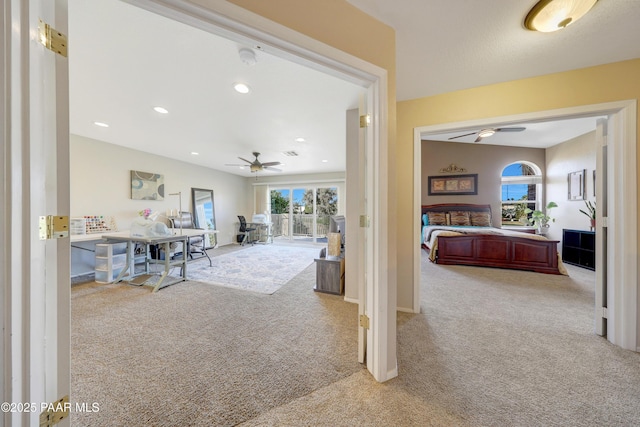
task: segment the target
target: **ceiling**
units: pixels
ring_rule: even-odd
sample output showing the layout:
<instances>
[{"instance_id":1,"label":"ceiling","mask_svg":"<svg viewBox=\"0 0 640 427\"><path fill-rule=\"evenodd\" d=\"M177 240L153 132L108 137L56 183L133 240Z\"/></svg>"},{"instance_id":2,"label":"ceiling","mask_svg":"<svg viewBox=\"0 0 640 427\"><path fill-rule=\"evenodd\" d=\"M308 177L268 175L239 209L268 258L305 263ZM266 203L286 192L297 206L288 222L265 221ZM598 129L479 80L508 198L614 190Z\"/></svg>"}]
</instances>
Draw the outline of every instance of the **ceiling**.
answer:
<instances>
[{"instance_id":1,"label":"ceiling","mask_svg":"<svg viewBox=\"0 0 640 427\"><path fill-rule=\"evenodd\" d=\"M226 164L242 164L238 157L253 160L253 150L262 153L261 162L282 161L281 175L345 171L345 111L356 107L362 88L257 50L255 46L244 46L115 0L69 0L71 133L240 175L251 176L250 169ZM521 24L527 12L536 1L491 0L490 2L464 0L348 0L350 3L396 29L397 44L397 100L412 99L461 89L640 57L640 0L599 0L593 10L577 23L558 33L532 33ZM525 126L528 130L518 133L499 133L482 141L483 143L546 147L594 129L594 119L575 119L567 122L508 124ZM250 66L242 62L238 53L241 47L255 48L257 64ZM232 84L239 81L249 84L253 91L243 96L233 91ZM430 135L429 139L446 140L456 134ZM151 108L161 105L170 111L160 115ZM97 127L95 121L109 124L108 128ZM472 142L474 137L457 139L458 142ZM284 152L294 151L299 156L287 157Z\"/></svg>"}]
</instances>

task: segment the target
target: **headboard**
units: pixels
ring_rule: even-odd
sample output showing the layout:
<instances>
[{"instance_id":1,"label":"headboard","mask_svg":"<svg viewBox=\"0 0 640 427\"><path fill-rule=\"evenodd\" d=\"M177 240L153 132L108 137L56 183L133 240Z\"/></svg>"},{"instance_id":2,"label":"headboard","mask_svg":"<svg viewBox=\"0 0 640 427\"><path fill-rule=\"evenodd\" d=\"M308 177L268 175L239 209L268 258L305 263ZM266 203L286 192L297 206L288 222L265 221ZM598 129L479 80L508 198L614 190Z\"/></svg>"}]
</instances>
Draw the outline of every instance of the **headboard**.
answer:
<instances>
[{"instance_id":1,"label":"headboard","mask_svg":"<svg viewBox=\"0 0 640 427\"><path fill-rule=\"evenodd\" d=\"M476 204L454 203L444 204L422 205L421 216L428 212L434 212L443 213L448 216L448 212L465 212L484 213L488 213L489 223L489 227L492 221L491 208L490 204ZM447 224L450 222L447 218Z\"/></svg>"}]
</instances>

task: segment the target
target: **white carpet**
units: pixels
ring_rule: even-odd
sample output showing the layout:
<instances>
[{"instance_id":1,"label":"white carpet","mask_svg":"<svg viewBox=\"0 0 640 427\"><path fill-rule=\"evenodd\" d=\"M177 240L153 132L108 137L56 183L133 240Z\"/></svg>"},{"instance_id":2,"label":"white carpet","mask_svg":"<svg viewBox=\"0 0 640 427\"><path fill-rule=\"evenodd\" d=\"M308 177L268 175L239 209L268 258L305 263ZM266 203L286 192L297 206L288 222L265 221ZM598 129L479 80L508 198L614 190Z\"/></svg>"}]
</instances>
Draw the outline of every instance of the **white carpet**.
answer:
<instances>
[{"instance_id":1,"label":"white carpet","mask_svg":"<svg viewBox=\"0 0 640 427\"><path fill-rule=\"evenodd\" d=\"M272 294L311 264L319 254L321 247L271 245L256 245L242 250L212 258L212 268L206 261L190 264L187 271L189 280L213 284L267 294Z\"/></svg>"}]
</instances>

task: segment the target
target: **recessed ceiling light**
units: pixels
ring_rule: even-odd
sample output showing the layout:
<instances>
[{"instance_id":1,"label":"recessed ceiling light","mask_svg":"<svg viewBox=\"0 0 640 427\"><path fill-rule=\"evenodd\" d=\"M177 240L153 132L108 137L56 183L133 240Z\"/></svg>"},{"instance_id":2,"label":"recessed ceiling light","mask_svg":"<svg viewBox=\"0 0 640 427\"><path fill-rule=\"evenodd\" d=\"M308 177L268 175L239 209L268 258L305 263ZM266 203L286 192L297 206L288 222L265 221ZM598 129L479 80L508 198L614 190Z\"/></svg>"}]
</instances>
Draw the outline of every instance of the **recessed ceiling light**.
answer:
<instances>
[{"instance_id":1,"label":"recessed ceiling light","mask_svg":"<svg viewBox=\"0 0 640 427\"><path fill-rule=\"evenodd\" d=\"M323 163L327 163L329 161L327 159L323 159L322 161Z\"/></svg>"},{"instance_id":2,"label":"recessed ceiling light","mask_svg":"<svg viewBox=\"0 0 640 427\"><path fill-rule=\"evenodd\" d=\"M191 152L191 155L197 156L201 153L196 152Z\"/></svg>"},{"instance_id":3,"label":"recessed ceiling light","mask_svg":"<svg viewBox=\"0 0 640 427\"><path fill-rule=\"evenodd\" d=\"M301 137L299 137L294 140L297 142L305 142L305 139Z\"/></svg>"},{"instance_id":4,"label":"recessed ceiling light","mask_svg":"<svg viewBox=\"0 0 640 427\"><path fill-rule=\"evenodd\" d=\"M167 114L168 112L168 110L162 107L158 106L157 106L153 108L156 112L163 114Z\"/></svg>"},{"instance_id":5,"label":"recessed ceiling light","mask_svg":"<svg viewBox=\"0 0 640 427\"><path fill-rule=\"evenodd\" d=\"M107 128L108 126L109 128L109 125L103 122L99 122L98 121L94 122L94 125L101 127Z\"/></svg>"},{"instance_id":6,"label":"recessed ceiling light","mask_svg":"<svg viewBox=\"0 0 640 427\"><path fill-rule=\"evenodd\" d=\"M250 92L250 90L249 86L243 83L235 83L233 87L237 92L242 94L246 94Z\"/></svg>"}]
</instances>

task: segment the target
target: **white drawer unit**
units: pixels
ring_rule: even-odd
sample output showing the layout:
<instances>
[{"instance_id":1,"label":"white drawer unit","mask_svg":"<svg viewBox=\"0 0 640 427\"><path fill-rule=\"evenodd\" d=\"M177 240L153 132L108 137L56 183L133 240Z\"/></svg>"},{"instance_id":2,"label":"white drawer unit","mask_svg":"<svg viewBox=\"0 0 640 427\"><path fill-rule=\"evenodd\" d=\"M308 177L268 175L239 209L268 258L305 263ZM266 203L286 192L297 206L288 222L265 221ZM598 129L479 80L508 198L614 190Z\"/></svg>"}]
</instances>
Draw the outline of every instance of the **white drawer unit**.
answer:
<instances>
[{"instance_id":1,"label":"white drawer unit","mask_svg":"<svg viewBox=\"0 0 640 427\"><path fill-rule=\"evenodd\" d=\"M126 264L126 257L127 243L115 243L113 244L96 244L95 259L95 281L99 283L112 283L124 268Z\"/></svg>"}]
</instances>

